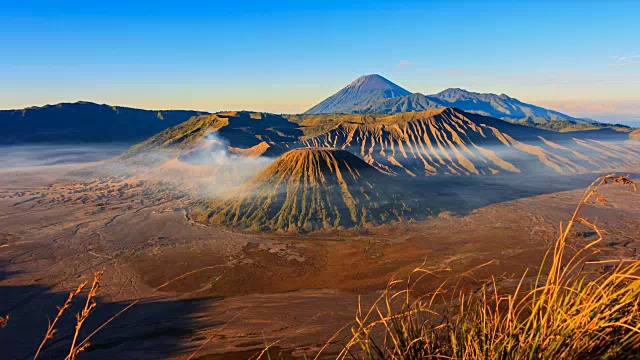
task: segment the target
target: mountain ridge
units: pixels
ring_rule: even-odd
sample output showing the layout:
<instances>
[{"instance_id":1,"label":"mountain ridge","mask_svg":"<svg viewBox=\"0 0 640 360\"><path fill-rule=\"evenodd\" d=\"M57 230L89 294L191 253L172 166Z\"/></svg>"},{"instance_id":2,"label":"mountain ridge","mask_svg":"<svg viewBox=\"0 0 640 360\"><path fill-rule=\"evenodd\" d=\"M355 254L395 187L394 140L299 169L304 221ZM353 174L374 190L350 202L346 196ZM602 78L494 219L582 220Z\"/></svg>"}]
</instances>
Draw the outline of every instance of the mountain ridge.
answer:
<instances>
[{"instance_id":1,"label":"mountain ridge","mask_svg":"<svg viewBox=\"0 0 640 360\"><path fill-rule=\"evenodd\" d=\"M449 88L430 96L438 99L450 106L457 107L463 110L476 112L484 115L511 120L520 120L529 118L533 120L542 118L552 121L560 120L574 122L585 122L586 120L563 114L557 111L547 109L534 105L526 103L505 94L483 93L473 92L459 88Z\"/></svg>"},{"instance_id":2,"label":"mountain ridge","mask_svg":"<svg viewBox=\"0 0 640 360\"><path fill-rule=\"evenodd\" d=\"M187 120L193 116L203 114L204 112L189 110L149 110L101 104L85 101L30 107L24 109L0 110L0 123L3 127L3 133L0 139L0 144L31 143L43 142L52 143L83 142L135 142L143 140L167 128L174 126Z\"/></svg>"},{"instance_id":3,"label":"mountain ridge","mask_svg":"<svg viewBox=\"0 0 640 360\"><path fill-rule=\"evenodd\" d=\"M363 80L362 76L344 88L305 112L303 114L343 113L373 113L390 114L402 112L421 111L438 108L455 107L466 111L494 117L511 122L515 122L531 126L552 129L563 128L579 130L590 127L582 124L592 124L591 127L607 126L612 124L602 124L593 120L574 117L555 111L521 101L506 94L482 93L474 92L459 88L449 88L435 94L427 95L419 93L389 93L384 96L372 96L379 90L369 86L368 92L355 97L343 97L355 83ZM384 84L392 83L396 87L400 87L379 75L375 75L377 81L381 78L385 80ZM378 84L372 81L372 85Z\"/></svg>"}]
</instances>

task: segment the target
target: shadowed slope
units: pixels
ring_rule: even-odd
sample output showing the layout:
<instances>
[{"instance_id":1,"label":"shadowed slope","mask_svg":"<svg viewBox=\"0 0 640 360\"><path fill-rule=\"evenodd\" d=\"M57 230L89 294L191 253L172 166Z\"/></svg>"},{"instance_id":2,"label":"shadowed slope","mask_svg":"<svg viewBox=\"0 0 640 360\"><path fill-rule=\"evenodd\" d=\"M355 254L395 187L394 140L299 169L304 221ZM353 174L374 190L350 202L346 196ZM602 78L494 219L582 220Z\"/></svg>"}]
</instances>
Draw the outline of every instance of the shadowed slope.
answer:
<instances>
[{"instance_id":1,"label":"shadowed slope","mask_svg":"<svg viewBox=\"0 0 640 360\"><path fill-rule=\"evenodd\" d=\"M149 110L139 109L86 102L77 102L26 108L17 110L0 110L0 123L3 129L0 139L0 143L7 144L32 143L109 142L117 142L130 143L140 141L165 129L185 121L191 117L204 113L199 111L177 110Z\"/></svg>"},{"instance_id":2,"label":"shadowed slope","mask_svg":"<svg viewBox=\"0 0 640 360\"><path fill-rule=\"evenodd\" d=\"M242 189L241 194L230 199L207 205L208 213L200 220L258 230L309 231L319 229L360 226L372 222L382 222L401 219L410 210L405 203L393 201L391 192L385 187L377 187L388 176L381 173L354 155L346 151L334 149L303 148L289 151L257 175Z\"/></svg>"}]
</instances>

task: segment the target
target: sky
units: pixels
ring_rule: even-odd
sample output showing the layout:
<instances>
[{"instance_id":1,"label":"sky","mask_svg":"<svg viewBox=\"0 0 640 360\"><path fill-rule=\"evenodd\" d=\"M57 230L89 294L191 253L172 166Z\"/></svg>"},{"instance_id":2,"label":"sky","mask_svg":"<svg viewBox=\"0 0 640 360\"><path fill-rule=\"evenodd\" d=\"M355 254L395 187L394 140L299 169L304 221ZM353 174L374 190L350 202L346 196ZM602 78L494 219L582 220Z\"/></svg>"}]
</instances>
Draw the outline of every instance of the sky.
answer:
<instances>
[{"instance_id":1,"label":"sky","mask_svg":"<svg viewBox=\"0 0 640 360\"><path fill-rule=\"evenodd\" d=\"M453 86L479 92L505 93L520 100L579 116L618 122L640 121L640 1L538 1L527 4L511 1L245 1L107 1L5 1L0 12L0 110L80 100L151 109L254 110L291 114L304 111L345 86L360 75L378 73L412 92L431 94Z\"/></svg>"}]
</instances>

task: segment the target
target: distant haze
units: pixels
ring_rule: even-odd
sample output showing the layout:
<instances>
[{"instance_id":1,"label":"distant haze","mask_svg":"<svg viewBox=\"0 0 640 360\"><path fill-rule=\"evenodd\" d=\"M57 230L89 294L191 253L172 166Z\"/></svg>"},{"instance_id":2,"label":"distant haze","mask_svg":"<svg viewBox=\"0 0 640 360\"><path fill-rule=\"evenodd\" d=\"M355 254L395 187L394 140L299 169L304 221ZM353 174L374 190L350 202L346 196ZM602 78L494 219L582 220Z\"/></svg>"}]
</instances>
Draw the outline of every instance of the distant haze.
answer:
<instances>
[{"instance_id":1,"label":"distant haze","mask_svg":"<svg viewBox=\"0 0 640 360\"><path fill-rule=\"evenodd\" d=\"M129 146L122 144L93 144L89 145L75 144L39 144L37 145L0 145L0 169L19 168L76 164L99 161L108 159L119 154Z\"/></svg>"},{"instance_id":2,"label":"distant haze","mask_svg":"<svg viewBox=\"0 0 640 360\"><path fill-rule=\"evenodd\" d=\"M591 119L603 122L612 123L618 123L623 124L634 127L640 127L640 113L638 114L599 114L589 115Z\"/></svg>"}]
</instances>

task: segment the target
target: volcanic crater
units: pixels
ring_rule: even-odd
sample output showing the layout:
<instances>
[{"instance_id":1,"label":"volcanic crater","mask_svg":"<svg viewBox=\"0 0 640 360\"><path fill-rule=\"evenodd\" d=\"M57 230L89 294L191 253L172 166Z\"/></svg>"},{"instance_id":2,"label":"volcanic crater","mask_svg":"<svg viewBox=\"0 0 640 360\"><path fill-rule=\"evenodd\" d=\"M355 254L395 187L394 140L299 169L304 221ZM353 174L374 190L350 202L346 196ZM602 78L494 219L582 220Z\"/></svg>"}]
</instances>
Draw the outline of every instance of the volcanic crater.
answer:
<instances>
[{"instance_id":1,"label":"volcanic crater","mask_svg":"<svg viewBox=\"0 0 640 360\"><path fill-rule=\"evenodd\" d=\"M241 187L236 196L220 201L213 201L199 205L196 217L201 221L263 231L300 231L304 232L322 229L343 228L388 222L392 220L403 220L412 213L413 209L400 199L394 191L388 189L393 177L376 169L349 151L332 148L319 148L311 147L295 149L287 152Z\"/></svg>"}]
</instances>

